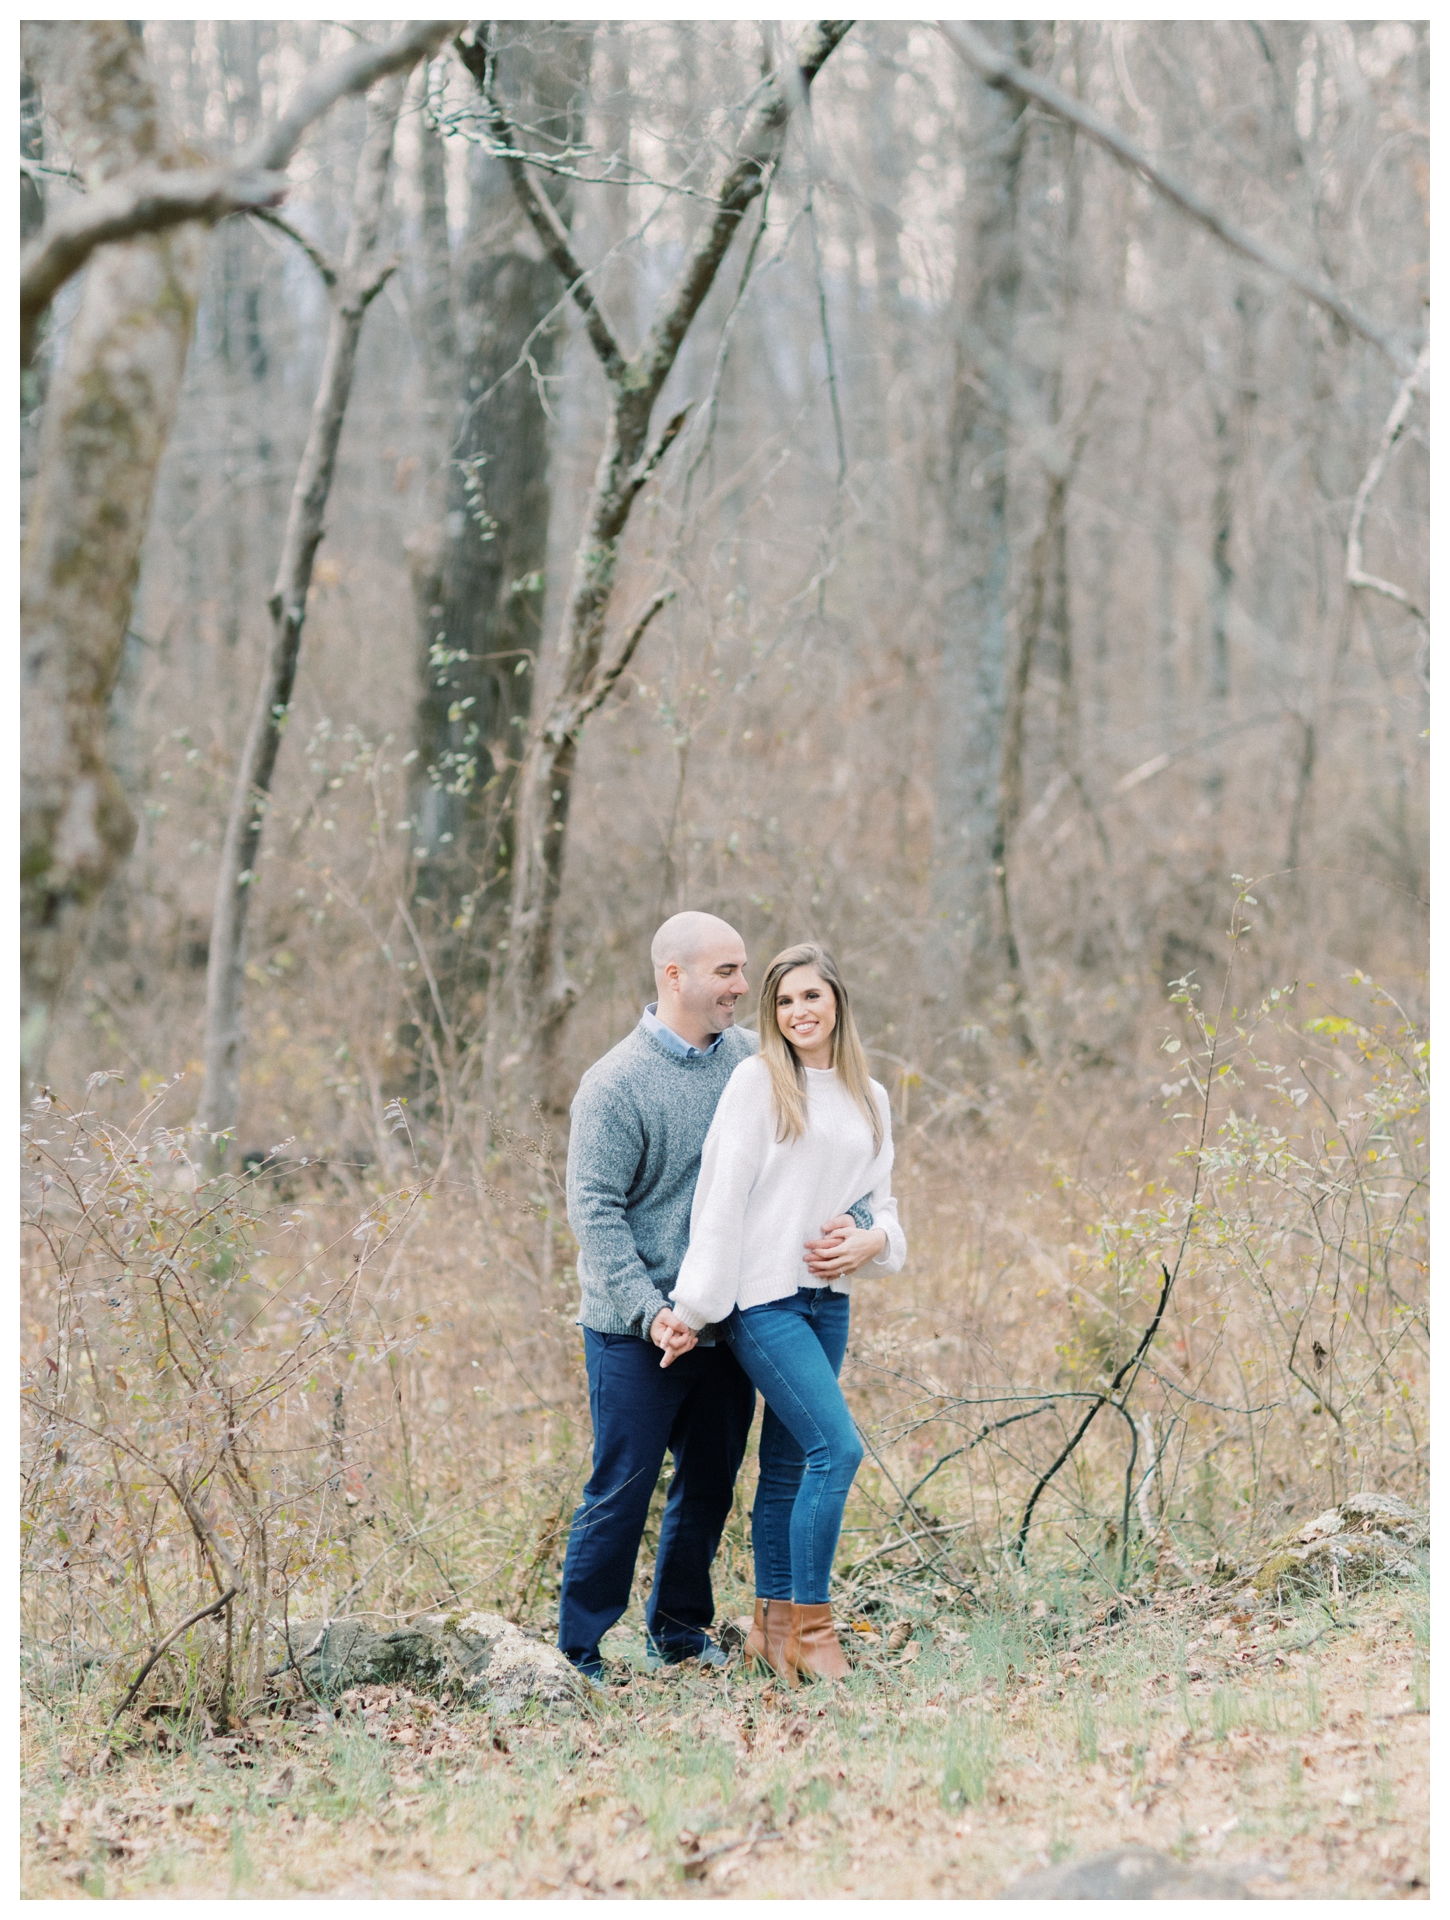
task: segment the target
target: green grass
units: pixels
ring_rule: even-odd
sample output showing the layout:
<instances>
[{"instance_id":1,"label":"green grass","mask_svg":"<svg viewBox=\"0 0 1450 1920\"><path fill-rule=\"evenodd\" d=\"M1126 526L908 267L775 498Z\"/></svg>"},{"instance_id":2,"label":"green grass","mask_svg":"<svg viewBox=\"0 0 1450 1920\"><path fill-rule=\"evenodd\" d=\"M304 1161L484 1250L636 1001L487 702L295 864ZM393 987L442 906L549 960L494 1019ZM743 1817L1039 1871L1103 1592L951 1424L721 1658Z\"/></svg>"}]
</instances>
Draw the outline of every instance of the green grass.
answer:
<instances>
[{"instance_id":1,"label":"green grass","mask_svg":"<svg viewBox=\"0 0 1450 1920\"><path fill-rule=\"evenodd\" d=\"M979 1806L986 1796L1000 1757L1000 1732L994 1721L986 1714L968 1713L957 1722L942 1748L940 1797L943 1807Z\"/></svg>"}]
</instances>

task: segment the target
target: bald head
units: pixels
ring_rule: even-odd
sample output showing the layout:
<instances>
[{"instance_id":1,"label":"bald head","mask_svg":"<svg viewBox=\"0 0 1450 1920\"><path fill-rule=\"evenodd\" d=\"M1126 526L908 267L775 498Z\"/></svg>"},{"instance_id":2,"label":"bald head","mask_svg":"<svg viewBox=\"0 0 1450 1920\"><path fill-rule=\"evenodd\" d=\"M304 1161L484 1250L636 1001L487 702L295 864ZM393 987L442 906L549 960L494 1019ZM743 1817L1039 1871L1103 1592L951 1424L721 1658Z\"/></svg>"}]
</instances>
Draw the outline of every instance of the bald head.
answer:
<instances>
[{"instance_id":1,"label":"bald head","mask_svg":"<svg viewBox=\"0 0 1450 1920\"><path fill-rule=\"evenodd\" d=\"M726 944L743 950L743 943L735 929L722 919L712 914L699 911L685 911L673 915L660 926L651 943L651 962L657 977L665 966L673 962L684 968L691 968L702 954L715 946Z\"/></svg>"},{"instance_id":2,"label":"bald head","mask_svg":"<svg viewBox=\"0 0 1450 1920\"><path fill-rule=\"evenodd\" d=\"M658 929L651 946L659 1019L693 1046L703 1047L734 1023L736 1006L747 990L745 975L746 949L738 932L718 916L691 910L674 915Z\"/></svg>"}]
</instances>

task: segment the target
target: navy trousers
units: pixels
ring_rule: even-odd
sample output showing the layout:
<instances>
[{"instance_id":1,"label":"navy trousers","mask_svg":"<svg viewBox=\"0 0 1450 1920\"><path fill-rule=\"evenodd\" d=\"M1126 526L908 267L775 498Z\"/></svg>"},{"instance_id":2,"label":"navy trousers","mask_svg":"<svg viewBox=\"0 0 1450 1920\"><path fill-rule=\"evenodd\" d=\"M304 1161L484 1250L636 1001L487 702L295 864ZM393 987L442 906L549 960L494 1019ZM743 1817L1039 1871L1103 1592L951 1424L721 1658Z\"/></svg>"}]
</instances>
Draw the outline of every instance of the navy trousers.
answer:
<instances>
[{"instance_id":1,"label":"navy trousers","mask_svg":"<svg viewBox=\"0 0 1450 1920\"><path fill-rule=\"evenodd\" d=\"M652 1643L666 1655L688 1656L703 1649L715 1611L709 1571L728 1515L754 1412L755 1389L727 1346L697 1347L662 1369L660 1349L635 1336L583 1330L594 1444L592 1473L574 1514L561 1582L559 1647L585 1673L599 1669L601 1638L626 1610L648 1509L667 1451L674 1457L674 1474L664 1511L646 1622Z\"/></svg>"}]
</instances>

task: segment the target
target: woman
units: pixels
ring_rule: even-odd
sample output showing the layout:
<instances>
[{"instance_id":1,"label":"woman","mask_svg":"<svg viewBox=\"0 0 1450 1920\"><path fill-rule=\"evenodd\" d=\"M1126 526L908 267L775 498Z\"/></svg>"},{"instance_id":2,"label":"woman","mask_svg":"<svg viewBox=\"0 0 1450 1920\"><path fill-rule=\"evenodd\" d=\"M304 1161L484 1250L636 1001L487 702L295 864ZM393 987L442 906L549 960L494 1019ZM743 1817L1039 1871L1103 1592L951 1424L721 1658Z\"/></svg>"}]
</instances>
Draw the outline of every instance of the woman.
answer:
<instances>
[{"instance_id":1,"label":"woman","mask_svg":"<svg viewBox=\"0 0 1450 1920\"><path fill-rule=\"evenodd\" d=\"M757 1599L747 1652L794 1686L798 1675L840 1680L849 1670L831 1621L830 1572L849 1488L863 1456L859 1437L838 1383L849 1329L849 1274L868 1262L884 1273L899 1271L907 1249L889 1184L893 1155L886 1090L870 1079L840 970L824 947L803 943L784 950L769 964L760 999L760 1054L740 1063L725 1087L706 1138L691 1216L690 1242L673 1295L674 1312L693 1329L720 1323L736 1357L765 1399L753 1520ZM866 1192L876 1225L803 1250L804 1242Z\"/></svg>"}]
</instances>

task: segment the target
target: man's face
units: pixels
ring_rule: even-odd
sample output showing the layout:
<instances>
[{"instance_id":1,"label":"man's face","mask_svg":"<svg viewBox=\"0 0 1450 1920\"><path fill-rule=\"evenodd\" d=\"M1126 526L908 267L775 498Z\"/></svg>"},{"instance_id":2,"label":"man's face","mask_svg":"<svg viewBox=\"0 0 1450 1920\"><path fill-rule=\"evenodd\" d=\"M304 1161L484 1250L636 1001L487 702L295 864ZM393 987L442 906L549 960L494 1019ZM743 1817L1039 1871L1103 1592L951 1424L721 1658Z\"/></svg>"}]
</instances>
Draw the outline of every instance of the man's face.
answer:
<instances>
[{"instance_id":1,"label":"man's face","mask_svg":"<svg viewBox=\"0 0 1450 1920\"><path fill-rule=\"evenodd\" d=\"M733 1026L738 1002L748 992L745 972L747 957L743 942L734 934L722 937L697 953L687 966L671 963L664 973L676 995L680 1011L705 1033L718 1034Z\"/></svg>"}]
</instances>

